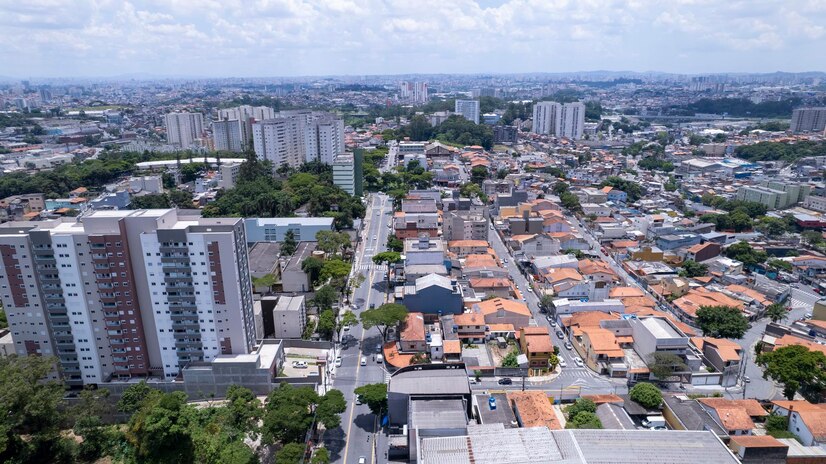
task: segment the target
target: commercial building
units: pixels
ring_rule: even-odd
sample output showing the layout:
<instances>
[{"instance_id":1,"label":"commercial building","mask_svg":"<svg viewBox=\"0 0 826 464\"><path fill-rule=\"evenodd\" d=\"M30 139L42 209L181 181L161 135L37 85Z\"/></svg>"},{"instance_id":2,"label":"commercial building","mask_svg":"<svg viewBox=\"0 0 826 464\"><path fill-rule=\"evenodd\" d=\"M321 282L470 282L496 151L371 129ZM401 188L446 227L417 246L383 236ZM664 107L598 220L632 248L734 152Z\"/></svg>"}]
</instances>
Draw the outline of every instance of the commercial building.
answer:
<instances>
[{"instance_id":1,"label":"commercial building","mask_svg":"<svg viewBox=\"0 0 826 464\"><path fill-rule=\"evenodd\" d=\"M736 193L736 199L746 201L751 201L763 204L769 209L784 209L804 201L809 195L811 191L811 187L805 184L770 181L764 181L759 185L741 186Z\"/></svg>"},{"instance_id":2,"label":"commercial building","mask_svg":"<svg viewBox=\"0 0 826 464\"><path fill-rule=\"evenodd\" d=\"M800 108L793 110L790 128L794 134L803 133L822 133L826 128L826 107L812 107L810 108Z\"/></svg>"},{"instance_id":3,"label":"commercial building","mask_svg":"<svg viewBox=\"0 0 826 464\"><path fill-rule=\"evenodd\" d=\"M285 240L285 235L288 231L292 231L294 237L297 242L308 241L316 241L316 234L320 231L325 230L330 231L334 230L333 222L333 218L327 217L290 217L288 218L249 218L244 220L244 224L246 231L246 237L249 243L264 242L281 242Z\"/></svg>"},{"instance_id":4,"label":"commercial building","mask_svg":"<svg viewBox=\"0 0 826 464\"><path fill-rule=\"evenodd\" d=\"M356 150L352 153L343 153L336 156L332 164L333 184L339 187L350 195L359 196L363 195L363 154L362 150Z\"/></svg>"},{"instance_id":5,"label":"commercial building","mask_svg":"<svg viewBox=\"0 0 826 464\"><path fill-rule=\"evenodd\" d=\"M164 120L168 143L178 148L188 148L195 145L196 140L200 139L203 135L204 130L203 125L203 117L201 113L169 113L164 116Z\"/></svg>"},{"instance_id":6,"label":"commercial building","mask_svg":"<svg viewBox=\"0 0 826 464\"><path fill-rule=\"evenodd\" d=\"M243 144L241 127L243 123L238 120L218 120L212 122L213 144L213 148L217 151L229 151L239 153L243 151Z\"/></svg>"},{"instance_id":7,"label":"commercial building","mask_svg":"<svg viewBox=\"0 0 826 464\"><path fill-rule=\"evenodd\" d=\"M255 342L252 293L243 223L240 218L210 219L184 215L173 209L160 210L98 211L84 217L34 223L6 223L0 227L0 251L4 265L0 273L0 298L6 310L17 353L57 356L62 378L70 385L101 383L111 379L153 375L173 379L187 363L209 361L221 354L245 354L251 351Z\"/></svg>"},{"instance_id":8,"label":"commercial building","mask_svg":"<svg viewBox=\"0 0 826 464\"><path fill-rule=\"evenodd\" d=\"M455 113L461 115L466 119L479 125L480 113L480 102L477 100L457 100L455 102Z\"/></svg>"},{"instance_id":9,"label":"commercial building","mask_svg":"<svg viewBox=\"0 0 826 464\"><path fill-rule=\"evenodd\" d=\"M285 164L292 166L297 166L305 162L317 161L331 165L336 155L344 152L344 125L343 120L329 113L305 110L279 112L275 118L257 122L252 125L254 151L258 158L271 161L276 167Z\"/></svg>"}]
</instances>

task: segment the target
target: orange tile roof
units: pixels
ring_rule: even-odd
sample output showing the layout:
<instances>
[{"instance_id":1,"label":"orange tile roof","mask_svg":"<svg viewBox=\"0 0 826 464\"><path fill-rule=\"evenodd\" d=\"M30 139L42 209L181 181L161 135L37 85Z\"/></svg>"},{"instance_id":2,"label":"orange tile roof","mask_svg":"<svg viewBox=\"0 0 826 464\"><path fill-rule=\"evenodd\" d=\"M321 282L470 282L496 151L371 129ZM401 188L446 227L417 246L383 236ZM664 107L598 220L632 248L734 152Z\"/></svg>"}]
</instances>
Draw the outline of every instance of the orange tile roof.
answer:
<instances>
[{"instance_id":1,"label":"orange tile roof","mask_svg":"<svg viewBox=\"0 0 826 464\"><path fill-rule=\"evenodd\" d=\"M624 351L620 348L615 336L611 331L597 327L585 327L581 329L583 336L587 336L590 342L591 348L600 355L604 355L613 358L624 357Z\"/></svg>"},{"instance_id":2,"label":"orange tile roof","mask_svg":"<svg viewBox=\"0 0 826 464\"><path fill-rule=\"evenodd\" d=\"M740 294L755 300L764 306L768 306L772 304L772 300L771 300L764 294L753 289L741 285L732 284L724 288L734 293Z\"/></svg>"},{"instance_id":3,"label":"orange tile roof","mask_svg":"<svg viewBox=\"0 0 826 464\"><path fill-rule=\"evenodd\" d=\"M388 342L384 344L383 349L384 357L385 361L395 367L400 368L409 366L415 356L411 354L403 354L399 353L396 343L392 342Z\"/></svg>"},{"instance_id":4,"label":"orange tile roof","mask_svg":"<svg viewBox=\"0 0 826 464\"><path fill-rule=\"evenodd\" d=\"M484 240L456 240L448 242L448 248L461 247L488 247L489 243Z\"/></svg>"},{"instance_id":5,"label":"orange tile roof","mask_svg":"<svg viewBox=\"0 0 826 464\"><path fill-rule=\"evenodd\" d=\"M707 337L701 338L695 337L690 339L701 351L706 343L707 344L715 346L722 360L727 361L736 361L741 359L741 355L742 347L737 343L727 339Z\"/></svg>"},{"instance_id":6,"label":"orange tile roof","mask_svg":"<svg viewBox=\"0 0 826 464\"><path fill-rule=\"evenodd\" d=\"M410 341L425 340L425 327L422 313L414 312L408 313L408 314L404 323L404 328L402 331L400 336L402 341Z\"/></svg>"},{"instance_id":7,"label":"orange tile roof","mask_svg":"<svg viewBox=\"0 0 826 464\"><path fill-rule=\"evenodd\" d=\"M651 298L647 296L641 296L639 297L627 297L621 298L622 303L626 306L631 307L645 307L656 308L656 302Z\"/></svg>"},{"instance_id":8,"label":"orange tile roof","mask_svg":"<svg viewBox=\"0 0 826 464\"><path fill-rule=\"evenodd\" d=\"M826 346L815 343L811 341L800 338L791 334L787 334L782 337L775 340L775 348L793 345L799 345L807 347L811 351L818 351L826 355Z\"/></svg>"},{"instance_id":9,"label":"orange tile roof","mask_svg":"<svg viewBox=\"0 0 826 464\"><path fill-rule=\"evenodd\" d=\"M537 234L518 234L520 235L515 235L511 236L511 240L517 241L521 243L531 239L537 236Z\"/></svg>"},{"instance_id":10,"label":"orange tile roof","mask_svg":"<svg viewBox=\"0 0 826 464\"><path fill-rule=\"evenodd\" d=\"M638 246L639 242L638 241L630 240L617 240L610 242L610 246L614 248L625 248L634 247Z\"/></svg>"},{"instance_id":11,"label":"orange tile roof","mask_svg":"<svg viewBox=\"0 0 826 464\"><path fill-rule=\"evenodd\" d=\"M581 272L586 275L592 274L603 273L611 275L616 277L616 273L612 270L608 264L603 261L589 259L585 259L578 262L578 267Z\"/></svg>"},{"instance_id":12,"label":"orange tile roof","mask_svg":"<svg viewBox=\"0 0 826 464\"><path fill-rule=\"evenodd\" d=\"M788 448L788 445L785 444L773 437L768 435L734 435L730 437L731 441L742 447L748 448L753 447L765 448L768 447L783 447Z\"/></svg>"},{"instance_id":13,"label":"orange tile roof","mask_svg":"<svg viewBox=\"0 0 826 464\"><path fill-rule=\"evenodd\" d=\"M525 332L525 328L521 329L518 335L519 339L524 340L528 353L545 352L553 352L554 348L550 333L548 329L543 327L544 328L535 327L537 328L526 328L529 329L543 329L540 331L533 331Z\"/></svg>"},{"instance_id":14,"label":"orange tile roof","mask_svg":"<svg viewBox=\"0 0 826 464\"><path fill-rule=\"evenodd\" d=\"M644 292L636 287L629 287L614 287L609 290L609 298L637 297L641 297L644 296Z\"/></svg>"},{"instance_id":15,"label":"orange tile roof","mask_svg":"<svg viewBox=\"0 0 826 464\"><path fill-rule=\"evenodd\" d=\"M512 324L496 323L488 324L489 332L515 332L515 328Z\"/></svg>"},{"instance_id":16,"label":"orange tile roof","mask_svg":"<svg viewBox=\"0 0 826 464\"><path fill-rule=\"evenodd\" d=\"M673 304L692 317L696 317L696 312L703 306L730 306L741 310L744 306L743 302L730 297L720 292L710 291L703 287L691 290L683 296L674 301Z\"/></svg>"},{"instance_id":17,"label":"orange tile roof","mask_svg":"<svg viewBox=\"0 0 826 464\"><path fill-rule=\"evenodd\" d=\"M518 412L518 416L521 420L523 427L536 427L545 426L552 430L560 430L562 427L548 396L542 391L530 390L528 391L513 391L506 394L509 402L513 405L513 409Z\"/></svg>"},{"instance_id":18,"label":"orange tile roof","mask_svg":"<svg viewBox=\"0 0 826 464\"><path fill-rule=\"evenodd\" d=\"M453 319L455 324L461 326L468 326L472 325L474 326L485 325L484 317L480 314L476 312L467 312L454 316Z\"/></svg>"},{"instance_id":19,"label":"orange tile roof","mask_svg":"<svg viewBox=\"0 0 826 464\"><path fill-rule=\"evenodd\" d=\"M470 287L475 288L510 288L510 281L506 278L473 278L469 280Z\"/></svg>"},{"instance_id":20,"label":"orange tile roof","mask_svg":"<svg viewBox=\"0 0 826 464\"><path fill-rule=\"evenodd\" d=\"M550 268L549 271L545 273L545 277L548 282L552 284L558 283L562 281L568 280L581 281L585 279L576 269L568 268Z\"/></svg>"},{"instance_id":21,"label":"orange tile roof","mask_svg":"<svg viewBox=\"0 0 826 464\"><path fill-rule=\"evenodd\" d=\"M480 312L484 315L496 313L500 308L508 312L526 316L531 316L532 314L529 308L525 304L516 301L499 298L495 298L490 300L484 301L476 304Z\"/></svg>"},{"instance_id":22,"label":"orange tile roof","mask_svg":"<svg viewBox=\"0 0 826 464\"><path fill-rule=\"evenodd\" d=\"M461 340L443 340L443 350L445 354L462 354Z\"/></svg>"}]
</instances>

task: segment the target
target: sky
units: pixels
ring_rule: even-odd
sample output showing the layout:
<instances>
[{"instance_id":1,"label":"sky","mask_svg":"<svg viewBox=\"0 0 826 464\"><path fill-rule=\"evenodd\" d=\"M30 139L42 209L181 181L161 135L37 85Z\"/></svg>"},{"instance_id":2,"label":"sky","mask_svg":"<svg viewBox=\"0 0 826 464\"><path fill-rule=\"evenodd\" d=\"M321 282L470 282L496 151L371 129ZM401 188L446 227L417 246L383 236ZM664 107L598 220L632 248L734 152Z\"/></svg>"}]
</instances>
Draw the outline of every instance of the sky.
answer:
<instances>
[{"instance_id":1,"label":"sky","mask_svg":"<svg viewBox=\"0 0 826 464\"><path fill-rule=\"evenodd\" d=\"M0 0L0 77L100 77L136 74L163 76L246 77L385 74L570 72L595 70L658 71L680 73L826 71L826 0L327 0Z\"/></svg>"}]
</instances>

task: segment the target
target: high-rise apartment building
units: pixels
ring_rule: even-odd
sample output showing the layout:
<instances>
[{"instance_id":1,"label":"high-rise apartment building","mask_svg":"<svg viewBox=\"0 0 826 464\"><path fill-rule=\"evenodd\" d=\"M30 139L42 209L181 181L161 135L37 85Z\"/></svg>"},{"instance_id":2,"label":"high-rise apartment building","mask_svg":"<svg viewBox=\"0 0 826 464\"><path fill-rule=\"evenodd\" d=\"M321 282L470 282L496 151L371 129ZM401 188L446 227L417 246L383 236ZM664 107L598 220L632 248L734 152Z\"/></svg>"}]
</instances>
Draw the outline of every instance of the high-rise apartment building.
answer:
<instances>
[{"instance_id":1,"label":"high-rise apartment building","mask_svg":"<svg viewBox=\"0 0 826 464\"><path fill-rule=\"evenodd\" d=\"M203 135L203 116L199 113L169 113L164 116L164 120L167 136L168 143L179 148L188 148L194 145L196 140L200 139Z\"/></svg>"},{"instance_id":2,"label":"high-rise apartment building","mask_svg":"<svg viewBox=\"0 0 826 464\"><path fill-rule=\"evenodd\" d=\"M16 354L25 355L57 356L60 375L70 386L105 382L112 379L151 376L173 379L187 363L211 360L221 354L247 354L256 344L251 284L247 259L245 230L242 219L209 219L181 215L177 210L168 210L97 211L85 217L33 223L12 222L0 225L0 254L4 263L0 273L0 298L6 311Z\"/></svg>"},{"instance_id":3,"label":"high-rise apartment building","mask_svg":"<svg viewBox=\"0 0 826 464\"><path fill-rule=\"evenodd\" d=\"M423 104L429 102L428 84L425 82L411 82L405 81L400 83L399 87L400 87L399 97L403 100L407 100L417 104Z\"/></svg>"},{"instance_id":4,"label":"high-rise apartment building","mask_svg":"<svg viewBox=\"0 0 826 464\"><path fill-rule=\"evenodd\" d=\"M814 107L810 108L800 108L793 110L790 127L793 133L822 133L826 128L826 107Z\"/></svg>"},{"instance_id":5,"label":"high-rise apartment building","mask_svg":"<svg viewBox=\"0 0 826 464\"><path fill-rule=\"evenodd\" d=\"M585 120L585 105L581 102L575 102L573 103L566 103L562 105L561 120L561 136L564 137L575 140L582 138Z\"/></svg>"},{"instance_id":6,"label":"high-rise apartment building","mask_svg":"<svg viewBox=\"0 0 826 464\"><path fill-rule=\"evenodd\" d=\"M253 145L257 156L261 159L270 160L276 167L284 164L295 166L311 161L319 161L331 165L337 155L344 152L344 125L343 120L329 113L306 110L279 112L276 118L266 120L253 124Z\"/></svg>"},{"instance_id":7,"label":"high-rise apartment building","mask_svg":"<svg viewBox=\"0 0 826 464\"><path fill-rule=\"evenodd\" d=\"M560 115L562 104L555 102L545 101L536 103L533 108L532 132L539 134L558 135L561 131L560 127L561 123Z\"/></svg>"},{"instance_id":8,"label":"high-rise apartment building","mask_svg":"<svg viewBox=\"0 0 826 464\"><path fill-rule=\"evenodd\" d=\"M239 153L243 151L242 134L242 121L237 120L223 120L213 121L212 126L214 149L218 151L229 151Z\"/></svg>"},{"instance_id":9,"label":"high-rise apartment building","mask_svg":"<svg viewBox=\"0 0 826 464\"><path fill-rule=\"evenodd\" d=\"M583 133L585 120L585 104L578 102L561 104L557 102L539 102L534 105L532 129L533 133L551 135L559 137L565 137L576 140L580 139Z\"/></svg>"},{"instance_id":10,"label":"high-rise apartment building","mask_svg":"<svg viewBox=\"0 0 826 464\"><path fill-rule=\"evenodd\" d=\"M241 142L241 151L252 148L253 135L252 124L256 122L274 118L276 113L273 108L262 106L255 107L248 105L242 105L237 107L218 110L218 120L238 120L239 124L238 129Z\"/></svg>"},{"instance_id":11,"label":"high-rise apartment building","mask_svg":"<svg viewBox=\"0 0 826 464\"><path fill-rule=\"evenodd\" d=\"M466 119L479 125L480 107L479 100L457 100L455 102L455 113L461 115Z\"/></svg>"},{"instance_id":12,"label":"high-rise apartment building","mask_svg":"<svg viewBox=\"0 0 826 464\"><path fill-rule=\"evenodd\" d=\"M363 193L363 151L359 149L351 153L344 153L337 155L332 165L333 183L340 188L351 195L361 196Z\"/></svg>"}]
</instances>

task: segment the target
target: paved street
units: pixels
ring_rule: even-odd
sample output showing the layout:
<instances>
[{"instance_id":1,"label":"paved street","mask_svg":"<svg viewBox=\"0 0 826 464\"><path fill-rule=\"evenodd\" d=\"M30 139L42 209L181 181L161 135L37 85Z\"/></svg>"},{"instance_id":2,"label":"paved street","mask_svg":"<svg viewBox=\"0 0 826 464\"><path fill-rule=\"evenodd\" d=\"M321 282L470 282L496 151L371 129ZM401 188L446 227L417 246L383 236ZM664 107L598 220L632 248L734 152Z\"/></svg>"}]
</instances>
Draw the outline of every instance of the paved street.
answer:
<instances>
[{"instance_id":1,"label":"paved street","mask_svg":"<svg viewBox=\"0 0 826 464\"><path fill-rule=\"evenodd\" d=\"M365 456L368 463L372 462L372 435L375 429L375 419L366 405L357 405L353 389L366 384L386 382L387 374L382 364L377 364L374 357L380 344L380 334L376 328L365 331L358 325L351 328L345 335L353 336L353 340L341 345L342 366L336 369L333 381L333 387L342 391L348 404L347 409L342 416L342 427L325 432L324 441L331 454L331 462L357 464L359 457ZM385 250L388 232L387 226L392 216L392 202L385 194L371 195L368 201L363 238L356 251L356 274L361 273L365 276L365 281L354 293L357 314L371 305L379 306L384 303L385 270L372 264L372 255ZM359 364L362 355L368 361L364 367Z\"/></svg>"}]
</instances>

